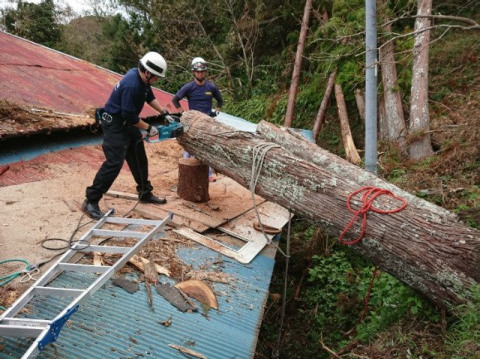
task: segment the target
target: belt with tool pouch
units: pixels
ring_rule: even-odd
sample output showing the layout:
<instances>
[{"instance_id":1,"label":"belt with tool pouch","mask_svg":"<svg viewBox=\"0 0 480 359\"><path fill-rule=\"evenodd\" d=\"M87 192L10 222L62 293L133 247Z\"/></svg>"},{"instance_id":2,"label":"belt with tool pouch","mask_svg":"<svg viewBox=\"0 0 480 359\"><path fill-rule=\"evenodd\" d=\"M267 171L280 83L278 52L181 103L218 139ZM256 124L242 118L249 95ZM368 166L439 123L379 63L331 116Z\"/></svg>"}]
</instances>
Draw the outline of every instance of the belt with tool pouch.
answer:
<instances>
[{"instance_id":1,"label":"belt with tool pouch","mask_svg":"<svg viewBox=\"0 0 480 359\"><path fill-rule=\"evenodd\" d=\"M98 125L102 125L102 123L107 122L105 123L110 123L114 120L121 117L114 115L112 115L107 112L106 112L104 108L96 108L95 114L96 124ZM123 121L122 125L126 125L126 121Z\"/></svg>"}]
</instances>

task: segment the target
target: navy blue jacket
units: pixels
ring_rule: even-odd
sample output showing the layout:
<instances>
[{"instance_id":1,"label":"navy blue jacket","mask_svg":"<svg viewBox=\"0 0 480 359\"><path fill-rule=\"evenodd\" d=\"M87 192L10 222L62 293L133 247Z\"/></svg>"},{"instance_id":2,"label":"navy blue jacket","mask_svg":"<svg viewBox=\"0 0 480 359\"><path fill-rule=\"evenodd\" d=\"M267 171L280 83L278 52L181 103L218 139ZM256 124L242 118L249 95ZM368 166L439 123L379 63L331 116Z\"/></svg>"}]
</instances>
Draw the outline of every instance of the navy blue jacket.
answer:
<instances>
[{"instance_id":1,"label":"navy blue jacket","mask_svg":"<svg viewBox=\"0 0 480 359\"><path fill-rule=\"evenodd\" d=\"M128 71L121 80L117 83L108 100L105 106L105 111L112 115L120 115L123 120L132 125L139 123L139 115L144 107L145 102L149 103L155 99L155 97L150 86L144 83L141 78L137 68L133 68Z\"/></svg>"}]
</instances>

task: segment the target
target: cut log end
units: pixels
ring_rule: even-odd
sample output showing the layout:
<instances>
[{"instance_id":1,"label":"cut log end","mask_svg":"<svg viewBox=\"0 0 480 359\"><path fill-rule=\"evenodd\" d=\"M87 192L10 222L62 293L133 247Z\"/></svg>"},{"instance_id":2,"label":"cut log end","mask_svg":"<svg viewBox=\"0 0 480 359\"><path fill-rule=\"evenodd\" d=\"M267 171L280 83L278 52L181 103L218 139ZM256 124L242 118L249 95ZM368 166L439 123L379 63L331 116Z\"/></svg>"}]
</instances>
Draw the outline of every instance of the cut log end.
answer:
<instances>
[{"instance_id":1,"label":"cut log end","mask_svg":"<svg viewBox=\"0 0 480 359\"><path fill-rule=\"evenodd\" d=\"M177 194L183 199L193 202L199 202L201 203L209 201L209 191L208 166L204 165L194 158L180 158L178 167L179 171L178 179Z\"/></svg>"}]
</instances>

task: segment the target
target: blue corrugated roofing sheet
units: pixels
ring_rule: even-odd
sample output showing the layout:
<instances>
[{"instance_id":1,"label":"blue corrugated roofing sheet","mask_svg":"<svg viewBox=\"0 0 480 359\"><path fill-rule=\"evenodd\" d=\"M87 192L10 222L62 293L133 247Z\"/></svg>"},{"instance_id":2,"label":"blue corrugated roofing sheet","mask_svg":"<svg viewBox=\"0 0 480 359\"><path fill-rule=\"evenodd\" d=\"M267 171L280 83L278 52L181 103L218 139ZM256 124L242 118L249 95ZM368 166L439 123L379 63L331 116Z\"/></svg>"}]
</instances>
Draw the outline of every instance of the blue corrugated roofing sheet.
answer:
<instances>
[{"instance_id":1,"label":"blue corrugated roofing sheet","mask_svg":"<svg viewBox=\"0 0 480 359\"><path fill-rule=\"evenodd\" d=\"M193 313L185 313L178 310L153 290L154 312L149 307L144 284L140 284L141 289L132 295L109 283L86 301L63 328L57 341L47 346L37 358L66 358L70 359L117 358L185 358L184 354L170 347L169 343L181 346L202 354L209 359L250 358L254 356L258 333L268 292L269 285L274 265L274 259L259 254L249 265L243 265L231 259L223 257L222 271L233 279L228 284L216 283L210 284L218 298L219 310L210 309L206 315L198 304L199 310ZM196 245L177 249L177 254L183 262L196 268L219 259L217 253L205 247ZM32 341L21 338L0 338L0 359L20 358ZM38 318L51 318L58 314L63 304L62 299L49 297L32 303L31 314ZM50 285L60 287L81 288L88 274L67 272L62 274ZM161 324L171 317L171 325L167 327Z\"/></svg>"}]
</instances>

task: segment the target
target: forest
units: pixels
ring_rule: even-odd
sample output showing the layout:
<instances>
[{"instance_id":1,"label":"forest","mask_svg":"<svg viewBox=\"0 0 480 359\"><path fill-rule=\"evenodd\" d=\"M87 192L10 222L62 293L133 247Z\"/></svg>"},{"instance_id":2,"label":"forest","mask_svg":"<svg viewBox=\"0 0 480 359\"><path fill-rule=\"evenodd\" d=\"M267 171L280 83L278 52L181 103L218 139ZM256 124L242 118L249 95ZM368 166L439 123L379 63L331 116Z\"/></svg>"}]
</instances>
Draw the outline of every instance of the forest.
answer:
<instances>
[{"instance_id":1,"label":"forest","mask_svg":"<svg viewBox=\"0 0 480 359\"><path fill-rule=\"evenodd\" d=\"M317 145L361 167L365 167L365 77L369 69L366 65L366 1L356 0L149 0L113 0L92 4L92 11L78 15L66 4L45 0L35 3L23 1L1 11L0 29L120 73L136 66L140 57L147 51L157 51L166 58L168 66L166 78L159 81L155 86L173 94L191 78L190 60L199 55L208 61L208 79L218 86L224 97L223 111L256 123L265 120L274 124L311 130ZM378 146L378 176L408 192L454 213L469 227L480 229L480 41L480 2L476 0L376 0L377 58L375 69L377 80ZM440 306L340 243L337 237L327 234L320 223L295 217L292 223L290 259L278 256L255 358L448 358L467 359L480 358L480 288L472 288L470 297L454 307Z\"/></svg>"}]
</instances>

